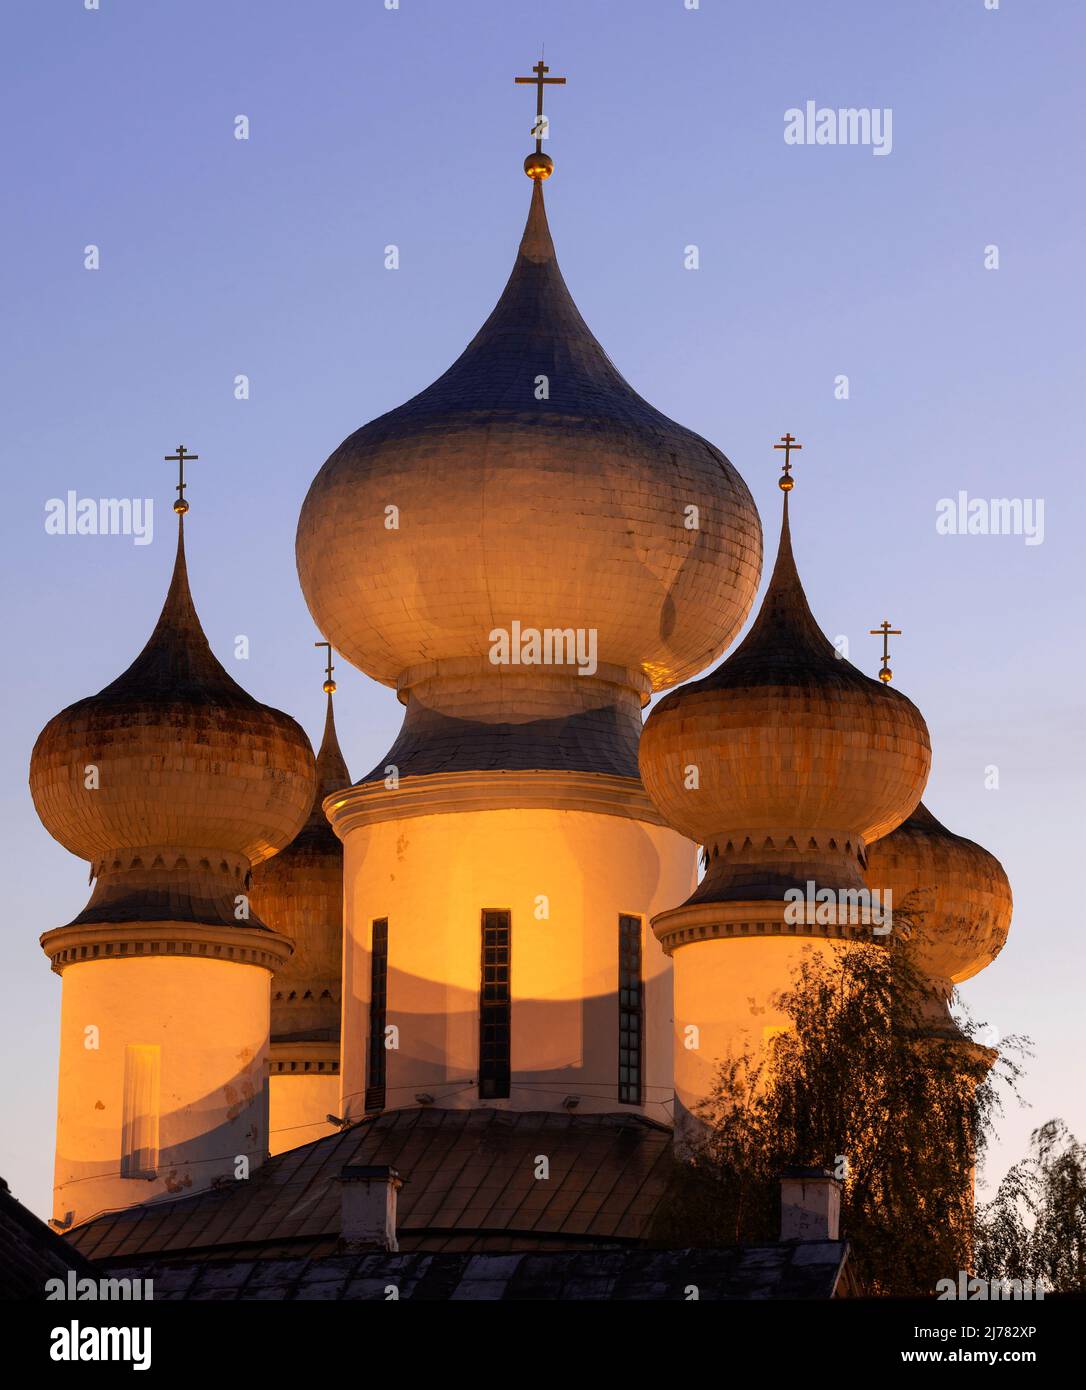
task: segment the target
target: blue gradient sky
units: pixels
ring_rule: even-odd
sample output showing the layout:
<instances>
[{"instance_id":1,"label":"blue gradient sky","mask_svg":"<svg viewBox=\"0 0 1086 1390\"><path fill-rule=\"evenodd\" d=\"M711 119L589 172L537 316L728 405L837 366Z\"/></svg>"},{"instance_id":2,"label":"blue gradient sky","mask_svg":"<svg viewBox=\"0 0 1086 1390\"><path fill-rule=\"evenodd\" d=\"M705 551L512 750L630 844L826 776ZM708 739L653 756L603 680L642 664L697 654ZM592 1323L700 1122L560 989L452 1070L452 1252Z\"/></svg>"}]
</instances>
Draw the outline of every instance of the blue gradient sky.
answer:
<instances>
[{"instance_id":1,"label":"blue gradient sky","mask_svg":"<svg viewBox=\"0 0 1086 1390\"><path fill-rule=\"evenodd\" d=\"M202 456L190 469L189 563L196 602L215 651L251 693L294 714L319 738L321 661L293 565L294 523L311 477L343 436L431 382L469 341L504 285L527 209L531 92L513 86L546 41L548 62L570 82L551 99L549 214L565 277L587 321L633 385L655 405L718 444L746 477L775 541L779 500L772 442L788 428L804 442L793 516L797 557L816 617L872 675L878 643L864 634L887 614L906 632L893 649L898 684L926 713L936 754L927 800L935 815L1002 858L1017 898L1011 940L999 960L964 990L971 1007L1002 1034L1028 1032L1037 1044L1024 1091L1032 1109L1009 1108L989 1176L1022 1153L1030 1128L1059 1113L1086 1136L1082 936L1074 875L1082 838L1081 450L1082 312L1081 66L1086 23L1080 4L927 0L725 3L487 0L315 0L311 3L102 0L99 13L58 1L7 6L3 249L4 563L9 670L0 780L6 835L1 1174L40 1213L49 1210L60 989L36 941L85 904L88 872L41 829L25 786L30 746L51 714L116 677L144 643L162 601L173 551L171 451L180 440ZM44 502L72 488L82 496L155 497L156 540L45 535ZM893 109L893 151L784 145L784 111L806 102ZM972 496L1045 498L1046 538L936 535L935 503L963 488ZM400 711L393 694L342 666L337 718L354 773L371 766L392 742ZM683 271L683 247L700 246L701 270ZM101 247L101 270L83 270L85 244ZM251 377L251 400L233 399L235 374ZM232 138L237 113L251 118L250 142ZM237 633L251 640L249 662L231 658ZM400 246L401 269L384 270L385 244ZM834 400L834 376L850 376L850 400ZM1000 270L982 268L987 244L1000 246ZM986 765L1000 767L1000 790L984 790Z\"/></svg>"}]
</instances>

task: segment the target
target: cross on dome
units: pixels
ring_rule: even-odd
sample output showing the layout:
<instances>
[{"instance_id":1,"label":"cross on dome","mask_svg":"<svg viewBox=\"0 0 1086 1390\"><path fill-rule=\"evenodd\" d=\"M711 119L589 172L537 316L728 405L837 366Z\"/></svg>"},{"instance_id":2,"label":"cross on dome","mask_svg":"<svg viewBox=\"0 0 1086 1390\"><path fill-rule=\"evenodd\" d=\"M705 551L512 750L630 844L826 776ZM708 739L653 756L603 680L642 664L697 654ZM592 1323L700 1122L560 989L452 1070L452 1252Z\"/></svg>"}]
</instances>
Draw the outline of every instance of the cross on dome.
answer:
<instances>
[{"instance_id":1,"label":"cross on dome","mask_svg":"<svg viewBox=\"0 0 1086 1390\"><path fill-rule=\"evenodd\" d=\"M545 75L551 70L541 59L532 69L534 77L515 77L515 84L536 85L537 95L536 117L531 133L535 139L535 153L528 156L524 165L526 174L534 180L540 181L549 177L553 170L553 160L542 152L542 139L547 135L548 121L544 114L544 86L549 85L564 85L567 79L563 77L549 77Z\"/></svg>"},{"instance_id":2,"label":"cross on dome","mask_svg":"<svg viewBox=\"0 0 1086 1390\"><path fill-rule=\"evenodd\" d=\"M802 445L797 443L791 433L786 433L781 436L781 442L774 444L774 450L783 450L785 454L782 475L778 482L778 486L785 492L792 490L794 486L794 480L791 475L790 453L793 449L797 451L802 449Z\"/></svg>"},{"instance_id":3,"label":"cross on dome","mask_svg":"<svg viewBox=\"0 0 1086 1390\"><path fill-rule=\"evenodd\" d=\"M892 635L902 635L901 630L892 628L888 619L884 619L882 624L875 629L869 630L869 635L881 635L883 639L882 666L878 677L885 683L891 682L893 673L888 664L889 658L888 638Z\"/></svg>"},{"instance_id":4,"label":"cross on dome","mask_svg":"<svg viewBox=\"0 0 1086 1390\"><path fill-rule=\"evenodd\" d=\"M199 456L188 451L183 445L178 445L176 454L164 456L164 461L176 461L179 465L179 478L177 489L178 496L173 505L173 509L179 516L183 516L189 509L189 505L184 495L186 485L184 474L185 459L198 460Z\"/></svg>"},{"instance_id":5,"label":"cross on dome","mask_svg":"<svg viewBox=\"0 0 1086 1390\"><path fill-rule=\"evenodd\" d=\"M336 691L337 687L333 676L334 666L332 658L333 653L331 644L326 641L316 641L313 646L325 648L327 652L326 669L325 673L326 677L323 687L324 692L330 695Z\"/></svg>"}]
</instances>

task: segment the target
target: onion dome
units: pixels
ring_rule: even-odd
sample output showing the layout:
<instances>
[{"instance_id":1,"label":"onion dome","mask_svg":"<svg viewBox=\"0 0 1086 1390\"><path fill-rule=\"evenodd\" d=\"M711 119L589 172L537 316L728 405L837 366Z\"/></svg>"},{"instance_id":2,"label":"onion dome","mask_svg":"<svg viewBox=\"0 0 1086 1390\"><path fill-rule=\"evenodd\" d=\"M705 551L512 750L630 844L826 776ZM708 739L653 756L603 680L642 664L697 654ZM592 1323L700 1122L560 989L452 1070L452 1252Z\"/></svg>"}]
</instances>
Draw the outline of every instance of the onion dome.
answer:
<instances>
[{"instance_id":1,"label":"onion dome","mask_svg":"<svg viewBox=\"0 0 1086 1390\"><path fill-rule=\"evenodd\" d=\"M595 634L599 668L632 673L644 698L703 669L726 648L742 624L756 593L761 567L761 528L753 499L737 471L716 447L647 404L623 379L584 322L561 276L545 213L541 178L534 176L530 211L513 272L495 309L463 353L445 373L413 399L357 430L336 449L315 478L303 505L296 539L300 581L316 624L338 651L373 678L404 692L424 673L469 682L477 696L480 678L504 679L492 662L493 632L561 630ZM508 722L526 717L514 708Z\"/></svg>"},{"instance_id":2,"label":"onion dome","mask_svg":"<svg viewBox=\"0 0 1086 1390\"><path fill-rule=\"evenodd\" d=\"M211 651L193 605L185 563L183 519L180 515L176 561L165 604L151 637L130 668L96 695L79 701L55 716L40 733L31 757L30 784L36 810L47 829L68 851L91 862L97 884L89 905L73 924L169 921L260 926L236 901L246 888L250 868L289 843L311 808L314 780L313 754L306 734L290 716L256 701L228 675Z\"/></svg>"},{"instance_id":3,"label":"onion dome","mask_svg":"<svg viewBox=\"0 0 1086 1390\"><path fill-rule=\"evenodd\" d=\"M907 923L909 952L916 967L950 992L950 986L971 978L992 961L1006 942L1012 913L1012 892L1006 873L997 859L981 846L946 829L921 802L898 828L868 848L867 883L874 889L891 892L894 921Z\"/></svg>"},{"instance_id":4,"label":"onion dome","mask_svg":"<svg viewBox=\"0 0 1086 1390\"><path fill-rule=\"evenodd\" d=\"M324 814L322 802L330 794L350 784L350 776L336 737L332 697L329 691L324 735L316 761L317 789L307 821L287 848L253 871L251 897L253 909L264 923L293 942L294 953L275 974L272 989L272 1040L326 1040L339 1038L343 915L343 847Z\"/></svg>"},{"instance_id":5,"label":"onion dome","mask_svg":"<svg viewBox=\"0 0 1086 1390\"><path fill-rule=\"evenodd\" d=\"M691 902L778 900L785 891L814 880L820 888L861 888L866 844L898 826L918 802L930 768L930 745L926 725L918 709L895 689L867 677L839 655L815 622L799 579L792 552L786 491L778 557L763 604L753 627L734 654L704 678L666 696L647 719L640 749L641 772L648 794L669 824L707 848L708 872Z\"/></svg>"}]
</instances>

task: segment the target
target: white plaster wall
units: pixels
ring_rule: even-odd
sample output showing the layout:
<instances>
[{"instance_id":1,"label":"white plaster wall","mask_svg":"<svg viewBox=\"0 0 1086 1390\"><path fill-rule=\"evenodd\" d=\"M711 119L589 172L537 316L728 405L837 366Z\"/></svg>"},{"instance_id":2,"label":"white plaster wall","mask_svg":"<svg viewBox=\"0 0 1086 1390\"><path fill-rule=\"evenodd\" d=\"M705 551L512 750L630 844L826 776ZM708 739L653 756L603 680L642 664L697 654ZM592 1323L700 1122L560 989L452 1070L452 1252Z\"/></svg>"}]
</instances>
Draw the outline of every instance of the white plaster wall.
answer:
<instances>
[{"instance_id":1,"label":"white plaster wall","mask_svg":"<svg viewBox=\"0 0 1086 1390\"><path fill-rule=\"evenodd\" d=\"M618 917L625 912L643 919L643 971L645 982L645 1115L670 1123L673 1085L671 966L648 925L652 914L685 900L695 884L695 847L673 830L622 816L574 810L509 808L403 818L348 830L345 840L345 937L343 1007L343 1115L363 1113L370 977L371 922L378 917L389 919L388 1022L399 1028L399 1047L388 1051L387 1108L414 1106L417 1093L429 1093L440 1106L561 1110L566 1096L578 1095L580 1112L625 1110L618 1098ZM478 1008L481 954L481 910L509 909L512 923L512 1083L510 1099L480 1101L478 1094ZM535 916L540 895L550 903L547 920Z\"/></svg>"},{"instance_id":2,"label":"white plaster wall","mask_svg":"<svg viewBox=\"0 0 1086 1390\"><path fill-rule=\"evenodd\" d=\"M266 1065L269 1041L270 975L266 969L222 961L171 956L156 958L94 961L69 965L63 970L54 1216L62 1222L70 1211L75 1225L101 1212L202 1189L224 1174L234 1179L237 1156L246 1156L253 1170L266 1155L268 1140ZM159 1045L161 1054L158 1176L154 1179L120 1177L125 1049L128 1044ZM89 1027L98 1029L98 1048L86 1046Z\"/></svg>"},{"instance_id":3,"label":"white plaster wall","mask_svg":"<svg viewBox=\"0 0 1086 1390\"><path fill-rule=\"evenodd\" d=\"M327 1122L327 1114L339 1114L341 1083L340 1076L334 1073L295 1075L274 1073L269 1077L270 1152L273 1156L336 1132L336 1127Z\"/></svg>"},{"instance_id":4,"label":"white plaster wall","mask_svg":"<svg viewBox=\"0 0 1086 1390\"><path fill-rule=\"evenodd\" d=\"M791 1025L789 1018L775 1004L772 997L791 987L793 971L805 949L832 956L840 949L837 942L819 938L769 936L746 939L712 939L680 945L674 950L674 1037L676 1122L680 1127L699 1102L710 1095L722 1060L741 1057L746 1050L756 1057L773 1034Z\"/></svg>"}]
</instances>

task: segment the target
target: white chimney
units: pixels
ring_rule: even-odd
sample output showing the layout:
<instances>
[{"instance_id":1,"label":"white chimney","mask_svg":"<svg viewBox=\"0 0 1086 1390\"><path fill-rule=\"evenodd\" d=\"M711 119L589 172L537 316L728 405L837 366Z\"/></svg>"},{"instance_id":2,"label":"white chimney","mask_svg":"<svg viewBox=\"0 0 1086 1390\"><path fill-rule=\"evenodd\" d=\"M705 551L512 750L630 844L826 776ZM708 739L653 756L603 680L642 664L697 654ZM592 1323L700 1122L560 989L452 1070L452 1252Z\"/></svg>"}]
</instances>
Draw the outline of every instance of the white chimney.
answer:
<instances>
[{"instance_id":1,"label":"white chimney","mask_svg":"<svg viewBox=\"0 0 1086 1390\"><path fill-rule=\"evenodd\" d=\"M781 1241L839 1241L841 1185L830 1170L822 1168L792 1168L785 1171L781 1180Z\"/></svg>"},{"instance_id":2,"label":"white chimney","mask_svg":"<svg viewBox=\"0 0 1086 1390\"><path fill-rule=\"evenodd\" d=\"M397 1170L387 1165L346 1165L340 1174L341 1194L341 1246L347 1251L380 1249L393 1252L398 1251L397 1232L397 1193L403 1182Z\"/></svg>"}]
</instances>

